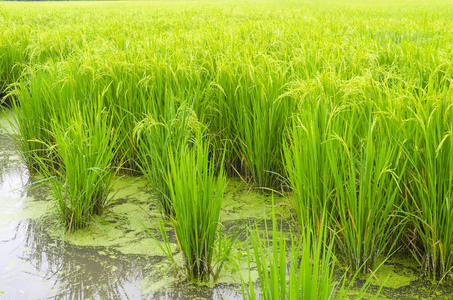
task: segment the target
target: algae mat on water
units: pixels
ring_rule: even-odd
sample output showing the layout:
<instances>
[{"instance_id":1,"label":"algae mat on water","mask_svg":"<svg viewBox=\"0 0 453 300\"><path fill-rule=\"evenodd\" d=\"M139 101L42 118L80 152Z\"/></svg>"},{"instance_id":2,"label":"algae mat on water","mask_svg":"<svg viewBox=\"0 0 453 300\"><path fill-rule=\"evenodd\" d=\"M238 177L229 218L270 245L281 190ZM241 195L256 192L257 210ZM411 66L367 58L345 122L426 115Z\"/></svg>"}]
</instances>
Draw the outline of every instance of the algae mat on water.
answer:
<instances>
[{"instance_id":1,"label":"algae mat on water","mask_svg":"<svg viewBox=\"0 0 453 300\"><path fill-rule=\"evenodd\" d=\"M166 274L170 266L155 242L144 229L142 223L157 235L157 208L151 192L142 178L125 178L118 180L115 187L117 192L114 203L110 208L98 221L99 225L89 227L68 237L52 226L52 222L40 218L47 213L52 201L47 195L45 186L29 191L25 190L34 183L26 176L21 176L20 165L9 163L2 170L2 191L6 191L0 199L2 229L0 233L2 244L1 253L4 258L0 264L1 288L6 299L38 299L50 297L61 299L82 298L86 299L127 298L135 299L178 298L240 298L237 271L233 280L225 276L216 287L212 288L206 286L194 288L183 284L174 285L172 274ZM256 207L243 214L247 201L240 201L240 192L231 189L226 209L234 222L246 215L252 215ZM267 198L262 197L261 208ZM146 214L142 209L150 211L151 215ZM246 265L242 263L241 268L245 270ZM252 196L250 202L256 198ZM34 284L27 284L30 280Z\"/></svg>"},{"instance_id":2,"label":"algae mat on water","mask_svg":"<svg viewBox=\"0 0 453 300\"><path fill-rule=\"evenodd\" d=\"M88 299L104 298L189 299L241 299L238 284L240 273L245 272L246 265L240 263L239 272L234 272L230 278L226 272L215 288L193 286L185 284L174 284L171 274L165 275L169 264L153 240L144 230L140 222L157 233L157 217L146 215L138 205L158 214L151 193L141 179L127 178L119 181L116 186L119 190L115 203L99 222L103 223L97 228L93 226L70 236L68 239L52 228L50 223L38 221L39 216L45 213L49 203L45 196L45 190L33 190L24 198L15 194L8 199L0 198L3 212L8 210L8 214L2 214L2 225L8 223L10 227L2 226L5 230L0 231L1 239L6 247L2 247L2 255L8 259L2 261L0 272L2 279L2 288L7 299L24 298L28 299L52 297L63 299L69 299L81 297ZM377 275L376 286L372 287L370 295L377 290L380 284L385 283L381 299L450 299L451 288L442 285L436 288L430 282L419 279L418 269L412 260L395 259L388 262ZM270 199L257 193L245 191L239 182L233 181L227 195L225 205L225 222L232 224L244 218L252 219L262 207L270 208ZM250 202L258 199L262 201L258 207ZM39 283L39 287L25 284L29 281Z\"/></svg>"},{"instance_id":3,"label":"algae mat on water","mask_svg":"<svg viewBox=\"0 0 453 300\"><path fill-rule=\"evenodd\" d=\"M238 264L230 263L216 287L196 286L185 283L174 284L172 273L166 274L170 265L152 238L144 231L143 224L158 237L158 209L151 190L143 178L129 177L118 179L115 186L116 195L112 206L98 221L99 225L90 227L68 237L52 226L52 222L43 220L52 204L45 186L28 191L38 180L29 176L27 170L22 166L9 137L0 133L0 258L1 298L10 299L72 299L76 298L95 299L242 299L239 284L241 274L245 275L247 268L244 258L244 249L239 249L233 254ZM370 297L384 284L380 299L452 299L452 287L448 285L437 285L421 278L418 267L411 258L395 258L388 261L380 270L369 293ZM248 222L258 221L271 215L271 197L247 189L240 180L230 179L222 211L223 222L227 233L243 221ZM169 232L175 242L173 233L169 226ZM174 252L179 251L174 243ZM280 203L284 198L276 198ZM265 228L261 222L260 229Z\"/></svg>"}]
</instances>

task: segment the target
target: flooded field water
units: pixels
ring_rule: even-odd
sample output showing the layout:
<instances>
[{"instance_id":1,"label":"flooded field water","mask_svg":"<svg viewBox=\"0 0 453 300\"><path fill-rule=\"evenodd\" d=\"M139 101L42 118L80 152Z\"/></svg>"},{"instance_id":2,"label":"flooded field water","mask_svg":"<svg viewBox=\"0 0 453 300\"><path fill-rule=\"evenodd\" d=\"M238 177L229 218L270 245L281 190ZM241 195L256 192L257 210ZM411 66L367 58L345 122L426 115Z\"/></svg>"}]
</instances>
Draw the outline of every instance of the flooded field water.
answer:
<instances>
[{"instance_id":1,"label":"flooded field water","mask_svg":"<svg viewBox=\"0 0 453 300\"><path fill-rule=\"evenodd\" d=\"M240 277L248 272L243 250L233 252L231 263L227 263L225 271L216 286L196 286L186 283L175 283L173 275L169 271L169 262L145 228L158 237L158 211L151 190L144 179L139 177L118 178L115 187L116 194L112 206L93 226L69 236L64 235L51 221L52 202L45 186L29 189L38 184L40 179L30 176L14 149L14 143L2 128L0 134L0 292L0 299L242 299L240 288ZM453 299L453 286L444 284L436 285L420 277L420 271L414 260L409 257L389 259L379 271L370 292L370 297L384 284L379 299ZM270 216L271 198L247 189L239 180L230 180L223 211L223 217L226 231L232 231L235 226L245 226L247 222L260 221L265 215ZM3 119L0 123L7 128L7 122ZM178 247L174 244L175 254Z\"/></svg>"},{"instance_id":2,"label":"flooded field water","mask_svg":"<svg viewBox=\"0 0 453 300\"><path fill-rule=\"evenodd\" d=\"M117 179L115 189L116 193L112 206L99 220L98 224L69 236L64 235L51 221L52 201L49 197L45 186L29 189L38 184L39 179L30 177L26 168L20 163L20 159L14 150L14 144L3 129L0 133L0 289L0 299L209 299L241 299L240 290L240 277L236 271L232 279L228 271L215 287L175 283L172 273L166 274L170 266L166 258L144 226L157 236L158 211L151 191L144 179L131 177ZM226 208L230 219L224 223L235 223L257 212L253 209L242 208L250 203L236 197L244 187L239 182L230 184L228 204ZM269 199L262 197L261 204ZM8 125L3 119L2 126ZM144 209L150 212L145 214Z\"/></svg>"}]
</instances>

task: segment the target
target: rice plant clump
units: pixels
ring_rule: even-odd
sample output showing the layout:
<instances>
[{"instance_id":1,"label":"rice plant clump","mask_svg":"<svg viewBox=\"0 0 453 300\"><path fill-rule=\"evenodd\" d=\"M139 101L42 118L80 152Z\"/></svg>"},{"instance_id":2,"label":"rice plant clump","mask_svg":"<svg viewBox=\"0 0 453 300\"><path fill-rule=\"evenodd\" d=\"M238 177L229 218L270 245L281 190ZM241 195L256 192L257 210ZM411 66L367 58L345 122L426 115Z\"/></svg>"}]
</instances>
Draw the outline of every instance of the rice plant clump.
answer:
<instances>
[{"instance_id":1,"label":"rice plant clump","mask_svg":"<svg viewBox=\"0 0 453 300\"><path fill-rule=\"evenodd\" d=\"M216 255L214 245L220 225L220 213L226 181L223 169L223 162L219 171L216 167L216 159L220 156L221 163L225 154L219 154L216 149L212 149L210 141L200 133L196 135L194 143L195 147L186 147L178 149L167 147L169 168L165 176L175 215L170 219L174 227L179 248L183 256L183 265L179 268L186 278L196 281L205 282L211 279L216 280L223 265L222 261L214 266L213 259ZM164 240L168 242L165 233Z\"/></svg>"},{"instance_id":2,"label":"rice plant clump","mask_svg":"<svg viewBox=\"0 0 453 300\"><path fill-rule=\"evenodd\" d=\"M76 109L73 113L68 115L68 123L62 123L52 122L51 126L55 144L50 146L51 150L54 154L52 158L43 158L37 155L36 159L40 165L42 172L50 181L52 196L56 199L54 214L67 231L73 231L84 227L94 220L93 216L102 214L110 203L110 193L112 189L112 178L117 171L111 165L112 161L116 154L115 144L119 141L116 130L111 127L111 119L105 110L88 106Z\"/></svg>"},{"instance_id":3,"label":"rice plant clump","mask_svg":"<svg viewBox=\"0 0 453 300\"><path fill-rule=\"evenodd\" d=\"M336 133L328 143L329 147L329 163L335 188L333 195L334 206L338 213L331 221L339 232L337 242L346 259L348 265L355 271L361 268L364 273L374 269L374 263L379 255L388 253L394 246L403 229L403 225L397 214L401 205L398 201L402 174L397 174L395 170L402 155L401 147L396 143L392 143L390 138L386 139L385 134L379 134L379 118L375 117L368 126L368 133L362 141L354 140L353 122L347 125L342 137ZM404 168L399 171L404 173Z\"/></svg>"},{"instance_id":4,"label":"rice plant clump","mask_svg":"<svg viewBox=\"0 0 453 300\"><path fill-rule=\"evenodd\" d=\"M319 100L311 102L310 106L300 110L298 114L293 116L291 125L287 128L287 138L284 143L283 150L287 182L289 188L288 199L300 232L309 224L315 224L319 223L321 219L321 215L324 210L331 212L332 208L332 196L334 188L331 171L328 160L328 146L326 142L330 137L329 124L334 110L329 108L331 104L327 101Z\"/></svg>"},{"instance_id":5,"label":"rice plant clump","mask_svg":"<svg viewBox=\"0 0 453 300\"><path fill-rule=\"evenodd\" d=\"M411 248L415 256L421 265L424 273L438 279L444 280L453 278L453 206L452 202L453 192L453 129L452 123L453 117L453 108L451 102L451 91L438 98L427 103L414 99L417 110L411 111L412 117L407 122L408 142L405 148L410 170L407 175L408 201L407 213L411 219L414 228L411 236L416 238L410 241Z\"/></svg>"},{"instance_id":6,"label":"rice plant clump","mask_svg":"<svg viewBox=\"0 0 453 300\"><path fill-rule=\"evenodd\" d=\"M291 232L289 240L285 239L282 229L278 230L278 225L274 209L272 219L273 223L271 239L267 227L265 235L259 233L258 227L249 227L248 244L248 255L249 275L248 284L243 278L242 283L243 299L263 299L267 300L274 299L286 299L290 300L305 299L315 299L319 300L330 299L346 299L348 291L358 272L354 274L348 286L346 286L346 274L339 280L334 272L336 259L334 252L334 239L328 238L330 234L326 225L326 214L321 214L318 225L320 229L316 232L309 226L305 227L299 235L298 242ZM251 277L252 261L256 264L259 280L259 290L255 288ZM372 276L370 275L354 299L361 299L369 287ZM375 294L375 300L380 293Z\"/></svg>"},{"instance_id":7,"label":"rice plant clump","mask_svg":"<svg viewBox=\"0 0 453 300\"><path fill-rule=\"evenodd\" d=\"M167 177L170 172L171 174L170 163L171 157L168 152L170 149L175 153L188 150L194 146L194 137L198 134L203 134L204 126L198 119L194 111L184 103L178 108L168 109L166 115L150 114L135 125L134 134L139 155L138 166L151 184L156 192L160 207L165 216L174 216L174 210L173 201L170 191L170 183Z\"/></svg>"}]
</instances>

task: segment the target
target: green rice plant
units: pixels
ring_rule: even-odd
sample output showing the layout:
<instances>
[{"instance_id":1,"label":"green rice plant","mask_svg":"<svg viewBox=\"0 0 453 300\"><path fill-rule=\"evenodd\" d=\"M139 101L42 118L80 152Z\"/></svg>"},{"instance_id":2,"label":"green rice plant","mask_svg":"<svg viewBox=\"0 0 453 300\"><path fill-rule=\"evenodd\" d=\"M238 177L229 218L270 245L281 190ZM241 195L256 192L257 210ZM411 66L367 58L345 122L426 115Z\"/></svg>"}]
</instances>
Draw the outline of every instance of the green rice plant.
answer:
<instances>
[{"instance_id":1,"label":"green rice plant","mask_svg":"<svg viewBox=\"0 0 453 300\"><path fill-rule=\"evenodd\" d=\"M7 89L9 85L15 83L19 78L26 61L26 48L29 42L27 33L30 29L21 28L18 26L11 26L11 32L0 32L1 39L0 48L0 94L4 93ZM0 20L2 14L0 11Z\"/></svg>"},{"instance_id":2,"label":"green rice plant","mask_svg":"<svg viewBox=\"0 0 453 300\"><path fill-rule=\"evenodd\" d=\"M261 235L257 227L249 229L249 234L247 239L249 276L248 285L242 279L242 287L243 299L286 299L290 300L297 299L345 299L358 271L352 278L347 288L346 285L346 274L339 280L335 272L334 238L328 241L325 210L321 216L316 233L311 225L304 227L300 235L299 242L295 240L294 235L290 233L290 241L286 240L282 231L282 226L278 231L275 209L273 209L272 222L273 220L272 238L270 238L266 223L265 236ZM252 279L252 258L255 262L259 280L259 294L255 289ZM361 299L369 287L372 276L370 276L359 291L355 299ZM375 294L375 300L380 293ZM252 247L253 253L249 252Z\"/></svg>"},{"instance_id":3,"label":"green rice plant","mask_svg":"<svg viewBox=\"0 0 453 300\"><path fill-rule=\"evenodd\" d=\"M339 203L353 202L355 188L361 201L368 198L366 190L375 187L376 162L368 163L366 154L370 117L383 112L388 115L378 123L406 124L399 132L391 128L392 139L387 137L383 130L374 135L372 149L395 141L406 146L406 159L410 159L410 172L404 171L406 161L395 154L389 163L399 179L404 174L408 213L428 221L418 213L421 206L417 201L428 196L420 182L435 184L441 180L425 174L426 145L442 144L437 159L443 159L443 149L448 149L448 137L443 143L441 138L448 130L439 125L426 133L417 130L419 123L439 123L437 111L429 122L426 114L439 96L450 87L453 70L449 11L445 9L444 0L407 6L406 1L384 1L377 6L354 1L312 5L282 2L243 2L201 3L194 8L181 3L145 3L83 6L78 3L41 4L33 7L18 3L2 3L0 11L0 28L0 92L9 84L20 103L15 103L17 131L16 142L29 169L40 169L39 157L50 169L60 170L56 147L46 147L56 144L53 129L57 123L66 128L78 101L82 107L89 106L101 93L103 106L108 108L113 119L111 126L118 130L121 142L116 145L113 164L144 172L157 192L164 212L171 215L173 210L169 191L164 179L169 167L164 145L173 143L176 153L181 145L192 147L190 127L173 124L182 103L186 103L210 132L216 133L215 143L219 146L231 145L226 153L228 174L237 174L263 187L276 187L279 183L277 174L287 175L292 191L291 200L300 228L305 214L319 220L320 208L325 206L336 225L357 217L340 216ZM338 115L337 110L346 104L364 109L359 116L346 111ZM302 83L295 98L291 94L293 81ZM448 192L440 192L439 198L449 198ZM301 26L308 29L321 27L326 30L300 30ZM298 115L294 121L289 118L295 111ZM439 178L449 177L446 170ZM420 248L420 260L426 251ZM450 121L442 117L444 124Z\"/></svg>"},{"instance_id":4,"label":"green rice plant","mask_svg":"<svg viewBox=\"0 0 453 300\"><path fill-rule=\"evenodd\" d=\"M300 231L302 232L306 225L305 224L319 223L321 219L321 215L324 210L331 211L332 203L332 195L334 188L332 181L331 169L328 162L328 146L326 142L330 138L329 133L329 122L333 109L328 106L332 105L326 101L319 98L318 100L311 103L311 107L301 109L299 114L293 117L292 123L287 132L288 137L284 143L283 154L285 161L287 181L291 192L289 195L289 203L294 213Z\"/></svg>"},{"instance_id":5,"label":"green rice plant","mask_svg":"<svg viewBox=\"0 0 453 300\"><path fill-rule=\"evenodd\" d=\"M174 209L174 217L170 218L175 230L178 246L183 256L183 266L174 266L188 279L201 282L205 282L211 279L216 280L223 266L223 262L214 266L213 259L216 255L214 247L220 224L220 213L226 180L223 170L223 163L220 171L216 170L215 161L218 154L216 150L211 148L209 139L204 140L200 133L195 136L195 147L190 148L186 147L179 149L177 153L172 147L167 147L169 159L169 167L166 178ZM168 245L168 239L165 228L161 229L165 245ZM171 259L173 254L167 250L167 254Z\"/></svg>"},{"instance_id":6,"label":"green rice plant","mask_svg":"<svg viewBox=\"0 0 453 300\"><path fill-rule=\"evenodd\" d=\"M429 99L422 98L413 100L413 108L410 108L410 117L406 122L409 141L406 145L405 152L409 165L407 185L408 193L408 202L407 213L411 218L414 229L413 234L416 239L411 241L411 249L422 267L424 273L441 280L453 278L453 207L451 202L453 195L453 126L451 121L453 117L453 108L450 91L445 89L443 93Z\"/></svg>"},{"instance_id":7,"label":"green rice plant","mask_svg":"<svg viewBox=\"0 0 453 300\"><path fill-rule=\"evenodd\" d=\"M82 228L94 220L94 215L101 215L110 204L112 187L112 179L117 171L111 165L116 153L115 144L119 141L116 129L111 126L112 120L107 111L103 110L99 100L96 106L80 106L71 113L66 114L67 122L61 123L51 121L52 134L56 144L49 145L55 154L54 158L44 158L38 154L35 158L40 165L41 172L48 178L52 191L52 195L56 200L54 215L68 232Z\"/></svg>"},{"instance_id":8,"label":"green rice plant","mask_svg":"<svg viewBox=\"0 0 453 300\"><path fill-rule=\"evenodd\" d=\"M401 178L404 171L399 162L402 158L403 153L399 144L389 135L382 119L379 115L370 120L367 136L362 140L354 139L354 125L357 121L353 112L348 112L348 118L342 126L333 129L332 138L327 142L328 148L328 160L335 189L332 196L336 213L331 220L332 224L338 232L337 244L342 252L347 263L354 272L360 269L364 272L373 270L375 261L379 255L389 253L394 247L404 227L402 221L398 216L400 204L398 200L400 189ZM398 167L399 173L394 172Z\"/></svg>"},{"instance_id":9,"label":"green rice plant","mask_svg":"<svg viewBox=\"0 0 453 300\"><path fill-rule=\"evenodd\" d=\"M170 190L171 181L167 178L171 171L170 161L173 159L169 154L169 149L176 154L186 150L192 148L194 137L204 131L204 125L198 119L194 111L184 103L178 110L176 107L171 107L163 117L161 114L161 121L157 121L153 115L149 115L138 123L134 129L134 135L136 142L136 147L140 155L139 157L138 166L151 184L157 194L159 204L163 213L168 216L174 216L174 208Z\"/></svg>"},{"instance_id":10,"label":"green rice plant","mask_svg":"<svg viewBox=\"0 0 453 300\"><path fill-rule=\"evenodd\" d=\"M51 99L49 86L46 78L29 74L32 78L28 84L24 79L20 81L10 93L18 98L19 102L13 101L12 106L15 113L10 123L13 129L10 134L15 142L16 146L19 150L19 154L29 170L34 171L39 170L40 165L34 158L41 157L47 159L52 157L52 149L46 146L54 143L54 138L51 132L51 125L49 120L51 120L55 111L57 116L61 113L57 105L52 107L49 100ZM40 85L40 88L33 89L33 87ZM35 92L32 97L30 90ZM53 160L48 160L47 163L51 163ZM62 99L62 103L66 99Z\"/></svg>"},{"instance_id":11,"label":"green rice plant","mask_svg":"<svg viewBox=\"0 0 453 300\"><path fill-rule=\"evenodd\" d=\"M279 184L277 174L283 174L283 167L281 153L283 137L288 118L293 112L295 105L291 98L285 96L284 84L287 77L286 69L279 65L275 66L264 58L260 63L260 68L255 67L251 64L243 67L243 74L232 75L238 77L231 81L231 74L223 72L219 76L217 85L219 89L217 105L221 119L221 127L226 128L229 132L227 137L232 141L235 155L243 164L242 170L235 170L241 175L249 176L259 187L274 188ZM267 72L271 73L273 77L269 77ZM235 161L233 157L228 161Z\"/></svg>"},{"instance_id":12,"label":"green rice plant","mask_svg":"<svg viewBox=\"0 0 453 300\"><path fill-rule=\"evenodd\" d=\"M332 299L336 293L336 287L333 269L333 243L324 246L325 238L318 239L318 243L312 240L312 234L309 229L304 229L299 243L292 236L288 246L281 229L277 231L277 223L274 213L273 217L272 244L269 243L268 236L261 237L258 228L250 229L250 236L247 241L252 245L253 253L248 248L249 266L250 271L252 257L256 264L260 286L261 297L256 293L251 277L251 270L249 273L249 284L247 289L245 281L242 282L243 299ZM342 285L339 291L344 290Z\"/></svg>"}]
</instances>

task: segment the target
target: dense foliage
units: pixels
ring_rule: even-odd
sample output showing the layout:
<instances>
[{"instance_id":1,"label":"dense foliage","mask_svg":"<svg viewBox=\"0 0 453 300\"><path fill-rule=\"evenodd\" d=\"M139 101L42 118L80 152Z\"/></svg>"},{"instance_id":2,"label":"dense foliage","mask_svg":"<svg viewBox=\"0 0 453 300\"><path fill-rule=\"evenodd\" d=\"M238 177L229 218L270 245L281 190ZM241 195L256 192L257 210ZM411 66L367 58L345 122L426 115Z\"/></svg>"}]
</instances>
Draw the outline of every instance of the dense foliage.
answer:
<instances>
[{"instance_id":1,"label":"dense foliage","mask_svg":"<svg viewBox=\"0 0 453 300\"><path fill-rule=\"evenodd\" d=\"M451 83L453 78L453 8L447 1L414 0L373 2L351 0L311 2L298 1L200 2L93 2L38 4L0 3L0 88L9 100L16 99L17 143L28 166L49 176L60 174L55 183L62 215L76 192L79 173L70 171L78 163L93 176L91 186L100 184L103 192L97 198L104 203L112 173L107 168L122 168L123 173L143 172L154 186L163 212L175 220L187 207L181 189L190 189L198 204L212 204L200 194L204 188L191 181L208 174L209 180L218 172L240 177L252 185L285 193L300 235L308 225L317 233L324 225L336 234L335 242L345 261L352 269L370 272L379 256L388 255L399 246L407 247L419 261L424 272L438 279L451 279L453 264L453 91ZM225 156L196 152L194 135L199 126L209 138L210 149L224 150ZM217 211L209 221L209 244L216 235L211 223L219 221ZM197 264L185 256L195 275L210 264ZM83 153L94 151L104 156L99 161ZM69 155L77 145L80 157ZM73 217L67 215L61 219L67 224ZM202 167L197 160L203 158L207 162ZM219 196L209 187L209 195ZM192 177L185 171L193 168ZM93 142L85 147L85 139ZM327 219L321 222L324 210Z\"/></svg>"}]
</instances>

